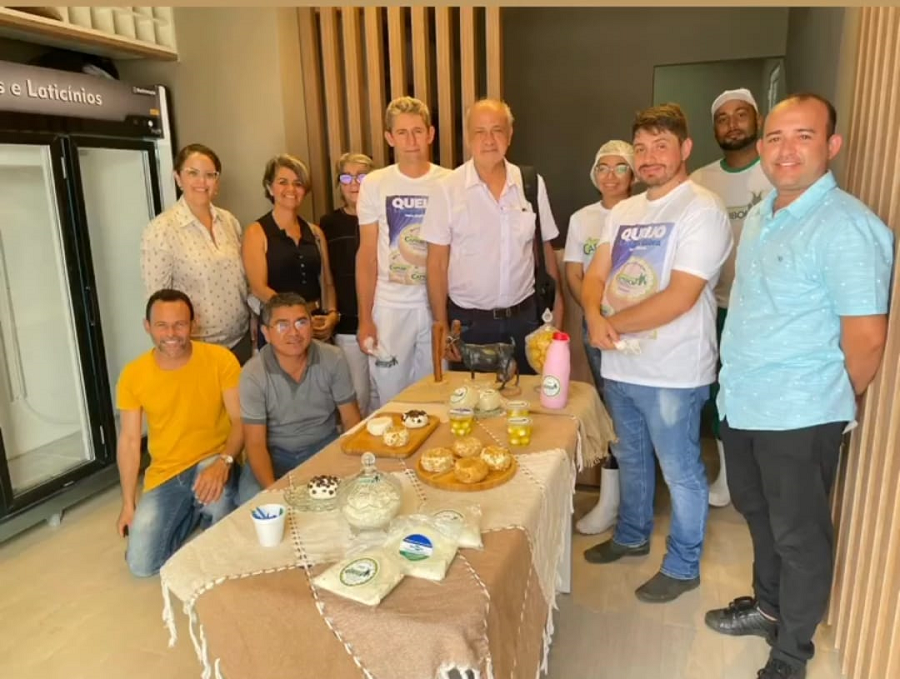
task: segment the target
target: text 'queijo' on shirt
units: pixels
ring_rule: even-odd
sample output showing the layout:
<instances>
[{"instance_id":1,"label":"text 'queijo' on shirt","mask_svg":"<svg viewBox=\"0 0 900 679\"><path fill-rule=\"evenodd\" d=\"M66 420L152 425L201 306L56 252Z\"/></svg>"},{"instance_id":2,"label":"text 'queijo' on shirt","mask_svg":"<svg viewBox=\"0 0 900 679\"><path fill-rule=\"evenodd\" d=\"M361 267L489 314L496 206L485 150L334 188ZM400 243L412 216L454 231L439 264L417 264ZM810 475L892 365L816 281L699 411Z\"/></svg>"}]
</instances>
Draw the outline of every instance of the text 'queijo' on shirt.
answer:
<instances>
[{"instance_id":1,"label":"text 'queijo' on shirt","mask_svg":"<svg viewBox=\"0 0 900 679\"><path fill-rule=\"evenodd\" d=\"M841 346L841 317L886 314L893 257L893 236L889 228L858 199L839 189L829 171L789 205L773 213L776 191L748 213L736 259L736 275L722 338L720 388L717 400L718 412L733 428L751 430L790 430L834 422L851 422L855 417L855 397Z\"/></svg>"}]
</instances>

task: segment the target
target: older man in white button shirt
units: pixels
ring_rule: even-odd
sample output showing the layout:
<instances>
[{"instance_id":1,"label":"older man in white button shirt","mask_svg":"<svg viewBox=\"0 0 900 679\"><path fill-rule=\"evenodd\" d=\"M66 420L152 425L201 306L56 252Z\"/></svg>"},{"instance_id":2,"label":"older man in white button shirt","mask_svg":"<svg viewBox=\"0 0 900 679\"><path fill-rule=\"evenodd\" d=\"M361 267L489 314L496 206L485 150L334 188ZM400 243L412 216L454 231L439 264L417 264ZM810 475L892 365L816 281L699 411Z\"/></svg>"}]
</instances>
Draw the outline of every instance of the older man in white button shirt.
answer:
<instances>
[{"instance_id":1,"label":"older man in white button shirt","mask_svg":"<svg viewBox=\"0 0 900 679\"><path fill-rule=\"evenodd\" d=\"M461 320L464 341L479 344L514 340L517 361L521 372L531 372L525 358L524 337L538 327L540 310L535 295L535 261L534 238L541 238L548 273L557 281L557 293L553 311L557 325L562 321L563 308L557 264L550 241L559 234L551 211L543 178L537 177L537 205L533 206L525 197L521 169L504 159L513 133L513 117L508 105L501 101L487 99L475 102L466 115L466 140L473 158L440 180L428 203L421 235L428 244L427 263L427 285L430 304L434 320L449 328L449 320ZM535 208L540 216L540 234L537 229Z\"/></svg>"}]
</instances>

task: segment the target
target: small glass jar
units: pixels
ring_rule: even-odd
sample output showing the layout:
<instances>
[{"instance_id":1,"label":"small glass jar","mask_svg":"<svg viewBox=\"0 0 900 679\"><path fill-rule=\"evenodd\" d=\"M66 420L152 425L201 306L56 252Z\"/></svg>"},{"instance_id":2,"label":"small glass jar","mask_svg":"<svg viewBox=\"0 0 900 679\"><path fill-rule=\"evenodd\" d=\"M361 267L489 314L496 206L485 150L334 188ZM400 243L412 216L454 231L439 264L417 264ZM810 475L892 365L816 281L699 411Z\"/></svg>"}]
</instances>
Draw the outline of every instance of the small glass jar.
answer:
<instances>
[{"instance_id":1,"label":"small glass jar","mask_svg":"<svg viewBox=\"0 0 900 679\"><path fill-rule=\"evenodd\" d=\"M472 432L475 416L473 408L454 408L449 411L449 417L451 432L457 436L468 436Z\"/></svg>"},{"instance_id":2,"label":"small glass jar","mask_svg":"<svg viewBox=\"0 0 900 679\"><path fill-rule=\"evenodd\" d=\"M376 467L374 454L367 452L362 455L362 471L353 478L342 483L338 501L341 512L354 532L375 531L384 530L399 512L402 504L402 488L399 481L390 474L379 471Z\"/></svg>"},{"instance_id":3,"label":"small glass jar","mask_svg":"<svg viewBox=\"0 0 900 679\"><path fill-rule=\"evenodd\" d=\"M530 444L533 428L531 418L525 417L514 417L507 420L508 443L512 446L526 446Z\"/></svg>"},{"instance_id":4,"label":"small glass jar","mask_svg":"<svg viewBox=\"0 0 900 679\"><path fill-rule=\"evenodd\" d=\"M506 414L508 418L519 418L528 417L530 413L529 407L529 402L521 400L519 401L509 401L506 405Z\"/></svg>"}]
</instances>

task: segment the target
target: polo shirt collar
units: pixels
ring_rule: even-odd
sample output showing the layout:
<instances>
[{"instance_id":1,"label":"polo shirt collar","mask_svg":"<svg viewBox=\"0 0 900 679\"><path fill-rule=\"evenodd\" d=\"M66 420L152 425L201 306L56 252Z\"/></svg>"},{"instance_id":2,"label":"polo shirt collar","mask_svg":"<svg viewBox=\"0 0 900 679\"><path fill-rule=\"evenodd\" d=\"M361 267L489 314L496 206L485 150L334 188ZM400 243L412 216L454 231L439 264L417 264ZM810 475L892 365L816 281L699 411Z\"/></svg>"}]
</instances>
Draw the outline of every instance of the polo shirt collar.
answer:
<instances>
[{"instance_id":1,"label":"polo shirt collar","mask_svg":"<svg viewBox=\"0 0 900 679\"><path fill-rule=\"evenodd\" d=\"M199 221L191 211L185 200L183 195L177 202L175 206L175 215L179 226L185 227ZM211 204L210 206L213 222L221 221L220 215L215 206Z\"/></svg>"},{"instance_id":2,"label":"polo shirt collar","mask_svg":"<svg viewBox=\"0 0 900 679\"><path fill-rule=\"evenodd\" d=\"M797 220L803 219L811 210L819 204L826 194L837 186L833 173L829 170L812 185L799 197L783 209ZM777 189L769 193L762 203L761 212L766 219L771 219L773 215L774 203L777 196Z\"/></svg>"},{"instance_id":3,"label":"polo shirt collar","mask_svg":"<svg viewBox=\"0 0 900 679\"><path fill-rule=\"evenodd\" d=\"M506 171L506 188L516 186L522 193L523 189L521 171L518 167L508 162L508 160L504 159ZM465 188L468 189L484 183L478 174L474 164L474 159L471 159L465 163Z\"/></svg>"},{"instance_id":4,"label":"polo shirt collar","mask_svg":"<svg viewBox=\"0 0 900 679\"><path fill-rule=\"evenodd\" d=\"M267 344L259 352L265 371L271 374L280 374L292 383L296 383L293 377L288 374L281 366L272 348L271 344ZM304 380L311 367L319 362L319 349L317 345L317 340L312 340L307 351L307 368L304 374Z\"/></svg>"}]
</instances>

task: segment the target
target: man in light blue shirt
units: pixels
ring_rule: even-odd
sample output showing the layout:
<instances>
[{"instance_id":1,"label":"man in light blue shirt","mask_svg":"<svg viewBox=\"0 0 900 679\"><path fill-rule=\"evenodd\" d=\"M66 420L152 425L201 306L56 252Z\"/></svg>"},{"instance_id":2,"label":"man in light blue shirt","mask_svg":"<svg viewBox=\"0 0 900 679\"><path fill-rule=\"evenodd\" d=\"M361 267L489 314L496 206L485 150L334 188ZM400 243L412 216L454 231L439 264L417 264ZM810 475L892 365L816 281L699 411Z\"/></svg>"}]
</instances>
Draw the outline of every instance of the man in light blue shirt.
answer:
<instances>
[{"instance_id":1,"label":"man in light blue shirt","mask_svg":"<svg viewBox=\"0 0 900 679\"><path fill-rule=\"evenodd\" d=\"M833 572L833 534L829 498L838 464L842 433L856 415L856 397L864 392L879 367L886 337L888 297L893 255L892 232L861 202L838 188L828 166L843 142L834 132L836 116L833 105L815 94L789 96L770 112L759 147L764 171L776 189L747 215L737 256L736 273L722 340L719 409L732 500L749 525L754 548L754 596L737 598L727 608L708 611L705 622L715 630L732 635L754 634L767 637L772 648L769 661L759 675L763 679L804 679L806 663L814 653L812 638L826 608Z\"/></svg>"}]
</instances>

